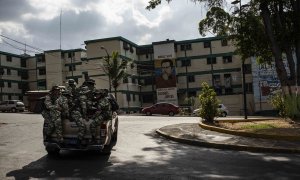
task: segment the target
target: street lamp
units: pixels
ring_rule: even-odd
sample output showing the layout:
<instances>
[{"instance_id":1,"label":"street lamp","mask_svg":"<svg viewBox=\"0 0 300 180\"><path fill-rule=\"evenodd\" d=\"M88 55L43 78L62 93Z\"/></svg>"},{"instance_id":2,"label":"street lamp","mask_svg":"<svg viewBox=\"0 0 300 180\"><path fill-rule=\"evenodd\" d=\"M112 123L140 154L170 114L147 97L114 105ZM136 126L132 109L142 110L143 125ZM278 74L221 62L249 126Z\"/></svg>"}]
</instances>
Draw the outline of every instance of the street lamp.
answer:
<instances>
[{"instance_id":1,"label":"street lamp","mask_svg":"<svg viewBox=\"0 0 300 180\"><path fill-rule=\"evenodd\" d=\"M244 119L247 119L247 105L246 88L245 83L246 85L245 80L245 63L243 59L242 61L242 80L243 92L243 96L244 112ZM242 8L241 1L241 0L236 0L231 3L231 4L235 5L239 3L239 15L241 18L241 11L242 13L241 8ZM240 22L240 29L242 25L241 19Z\"/></svg>"},{"instance_id":2,"label":"street lamp","mask_svg":"<svg viewBox=\"0 0 300 180\"><path fill-rule=\"evenodd\" d=\"M109 66L110 56L107 50L104 46L101 46L100 48L105 51L107 56L108 64ZM108 77L109 81L108 79L109 83L108 81L109 85L109 91L111 94L111 80L110 73L108 70Z\"/></svg>"},{"instance_id":3,"label":"street lamp","mask_svg":"<svg viewBox=\"0 0 300 180\"><path fill-rule=\"evenodd\" d=\"M212 49L212 43L211 42L213 41L210 41L210 46L209 44L210 50L210 60L211 70L211 74L212 78L211 76L212 80L212 86L215 90L214 80L213 67Z\"/></svg>"},{"instance_id":4,"label":"street lamp","mask_svg":"<svg viewBox=\"0 0 300 180\"><path fill-rule=\"evenodd\" d=\"M189 85L188 72L187 68L188 64L187 54L186 49L187 51L187 44L184 44L184 48L185 58L184 63L185 61L185 68L186 82L186 98L188 98ZM190 105L189 101L188 100L188 105Z\"/></svg>"}]
</instances>

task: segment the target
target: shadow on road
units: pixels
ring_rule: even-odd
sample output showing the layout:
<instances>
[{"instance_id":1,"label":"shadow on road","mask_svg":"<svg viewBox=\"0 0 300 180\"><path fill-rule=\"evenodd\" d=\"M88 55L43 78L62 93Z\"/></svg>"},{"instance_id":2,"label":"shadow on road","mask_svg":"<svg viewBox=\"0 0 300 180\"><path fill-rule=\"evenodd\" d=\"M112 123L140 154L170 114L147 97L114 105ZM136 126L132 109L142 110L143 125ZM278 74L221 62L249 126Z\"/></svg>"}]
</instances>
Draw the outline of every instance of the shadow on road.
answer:
<instances>
[{"instance_id":1,"label":"shadow on road","mask_svg":"<svg viewBox=\"0 0 300 180\"><path fill-rule=\"evenodd\" d=\"M72 152L61 152L60 156L56 157L51 157L47 155L42 157L36 161L32 162L20 169L9 172L5 175L8 177L15 177L13 178L18 179L43 178L56 178L60 177L77 178L99 177L99 175L104 168L112 165L109 161L108 163L109 156L101 155L94 152L85 152L76 151Z\"/></svg>"}]
</instances>

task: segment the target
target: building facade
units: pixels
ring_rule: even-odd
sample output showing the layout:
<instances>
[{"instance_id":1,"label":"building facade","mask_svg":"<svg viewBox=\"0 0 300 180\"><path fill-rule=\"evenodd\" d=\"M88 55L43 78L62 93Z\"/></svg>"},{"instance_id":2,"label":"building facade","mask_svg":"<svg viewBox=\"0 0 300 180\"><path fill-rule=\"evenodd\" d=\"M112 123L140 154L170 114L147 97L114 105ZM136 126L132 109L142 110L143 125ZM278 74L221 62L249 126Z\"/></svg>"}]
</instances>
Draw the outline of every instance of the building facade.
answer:
<instances>
[{"instance_id":1,"label":"building facade","mask_svg":"<svg viewBox=\"0 0 300 180\"><path fill-rule=\"evenodd\" d=\"M138 45L122 37L112 37L103 39L89 40L85 41L85 50L81 49L65 50L54 50L46 51L42 54L37 54L32 57L26 57L15 55L13 59L16 63L12 63L6 62L6 55L13 55L1 52L1 68L5 70L8 66L15 70L24 71L27 75L27 79L23 79L15 73L14 77L5 76L5 71L1 78L1 82L4 82L3 92L6 92L8 87L7 81L11 78L17 83L25 82L27 90L50 89L53 84L65 85L67 80L73 78L81 85L87 77L95 80L96 84L96 88L105 88L109 89L109 79L103 70L103 58L112 54L112 52L118 52L120 59L131 61L130 65L126 70L129 76L121 81L117 89L117 99L121 109L127 112L134 112L139 111L141 107L164 101L171 102L180 106L188 106L187 97L197 97L201 90L201 83L205 82L214 87L221 102L227 106L231 115L243 115L242 62L240 57L234 53L235 49L231 42L221 37L202 38L182 41L168 40L153 43L146 45ZM250 114L254 112L252 76L251 71L251 62L248 58L245 62L245 74L247 98L247 107ZM6 99L20 98L24 93L19 88L14 87L17 96L11 96L1 93ZM26 68L20 65L26 61ZM198 103L196 98L196 107Z\"/></svg>"}]
</instances>

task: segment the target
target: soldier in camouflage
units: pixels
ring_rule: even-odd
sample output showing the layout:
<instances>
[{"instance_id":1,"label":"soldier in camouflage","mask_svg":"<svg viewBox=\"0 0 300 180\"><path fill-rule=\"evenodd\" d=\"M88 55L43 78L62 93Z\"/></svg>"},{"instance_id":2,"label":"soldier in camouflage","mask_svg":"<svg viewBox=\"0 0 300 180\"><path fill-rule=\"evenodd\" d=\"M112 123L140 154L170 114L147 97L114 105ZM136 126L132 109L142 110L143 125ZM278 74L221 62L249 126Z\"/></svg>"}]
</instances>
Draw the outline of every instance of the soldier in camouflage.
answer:
<instances>
[{"instance_id":1,"label":"soldier in camouflage","mask_svg":"<svg viewBox=\"0 0 300 180\"><path fill-rule=\"evenodd\" d=\"M96 142L96 127L100 125L101 121L108 120L112 118L111 104L110 103L104 91L100 90L95 90L94 92L95 98L95 102L96 112L94 116L90 125L90 131L92 138L90 143L92 144Z\"/></svg>"},{"instance_id":2,"label":"soldier in camouflage","mask_svg":"<svg viewBox=\"0 0 300 180\"><path fill-rule=\"evenodd\" d=\"M78 145L81 145L83 139L86 133L86 126L84 122L86 115L86 100L87 102L86 93L90 92L89 91L87 86L86 88L84 85L79 93L79 97L70 98L69 100L70 112L70 118L75 121L75 122L78 127L78 142L77 140Z\"/></svg>"},{"instance_id":3,"label":"soldier in camouflage","mask_svg":"<svg viewBox=\"0 0 300 180\"><path fill-rule=\"evenodd\" d=\"M48 128L46 133L45 131L46 137L46 139L50 138L51 134L55 132L57 136L57 140L59 143L63 143L62 128L62 124L61 117L62 113L67 114L68 110L68 105L66 102L66 98L62 97L61 95L60 88L57 86L53 86L50 92L45 98L44 105L45 105L45 109L43 110L42 115L44 118L48 123Z\"/></svg>"},{"instance_id":4,"label":"soldier in camouflage","mask_svg":"<svg viewBox=\"0 0 300 180\"><path fill-rule=\"evenodd\" d=\"M67 89L67 91L71 92L73 97L75 97L77 92L76 83L74 79L69 79L67 83L68 85L66 89Z\"/></svg>"}]
</instances>

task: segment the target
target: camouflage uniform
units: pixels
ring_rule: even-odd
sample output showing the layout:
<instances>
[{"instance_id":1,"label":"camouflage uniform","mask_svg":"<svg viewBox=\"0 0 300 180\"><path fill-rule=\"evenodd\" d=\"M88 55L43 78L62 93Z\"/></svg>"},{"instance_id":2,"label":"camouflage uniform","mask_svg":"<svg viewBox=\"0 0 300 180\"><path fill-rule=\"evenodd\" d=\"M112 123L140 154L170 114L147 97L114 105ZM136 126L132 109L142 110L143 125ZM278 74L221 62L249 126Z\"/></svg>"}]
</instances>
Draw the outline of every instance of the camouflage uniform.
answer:
<instances>
[{"instance_id":1,"label":"camouflage uniform","mask_svg":"<svg viewBox=\"0 0 300 180\"><path fill-rule=\"evenodd\" d=\"M73 100L76 101L72 104L74 104L74 108L72 108L71 113L71 117L75 122L79 129L78 130L78 143L80 144L86 132L86 126L84 122L84 120L86 117L87 107L86 103L87 99L86 95L89 91L87 87L82 87L81 91L80 92L79 91L80 95L78 98Z\"/></svg>"},{"instance_id":2,"label":"camouflage uniform","mask_svg":"<svg viewBox=\"0 0 300 180\"><path fill-rule=\"evenodd\" d=\"M108 120L112 118L112 114L111 107L110 103L107 97L106 95L105 97L105 92L99 91L101 90L96 90L95 92L96 98L97 96L96 103L96 109L97 111L94 116L90 125L90 130L92 137L92 142L95 141L96 135L96 131L97 125L98 127L101 122L101 121Z\"/></svg>"},{"instance_id":3,"label":"camouflage uniform","mask_svg":"<svg viewBox=\"0 0 300 180\"><path fill-rule=\"evenodd\" d=\"M69 79L68 81L68 85L66 89L69 93L70 91L72 95L74 98L77 94L77 92L76 83L74 79Z\"/></svg>"},{"instance_id":4,"label":"camouflage uniform","mask_svg":"<svg viewBox=\"0 0 300 180\"><path fill-rule=\"evenodd\" d=\"M63 143L62 127L62 123L61 118L62 112L65 113L68 111L68 105L65 97L61 96L60 93L55 95L53 91L60 91L59 87L58 86L54 86L50 92L45 98L44 104L46 109L42 111L42 115L44 118L48 123L48 128L46 132L45 133L48 139L53 132L55 132L56 133L58 141Z\"/></svg>"}]
</instances>

